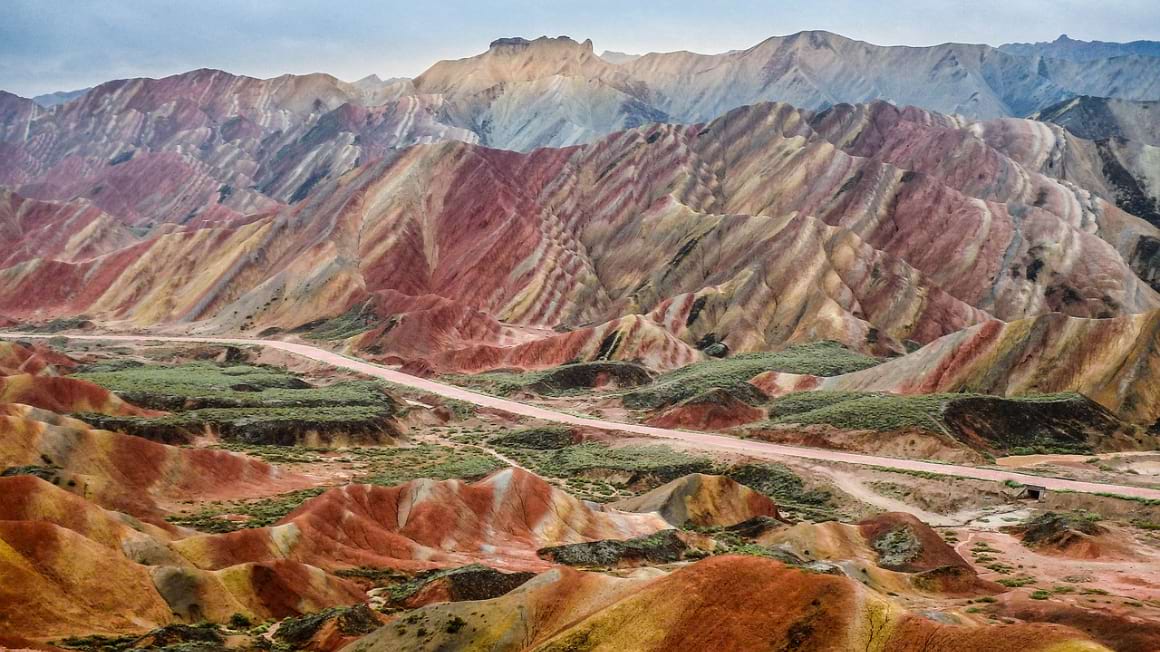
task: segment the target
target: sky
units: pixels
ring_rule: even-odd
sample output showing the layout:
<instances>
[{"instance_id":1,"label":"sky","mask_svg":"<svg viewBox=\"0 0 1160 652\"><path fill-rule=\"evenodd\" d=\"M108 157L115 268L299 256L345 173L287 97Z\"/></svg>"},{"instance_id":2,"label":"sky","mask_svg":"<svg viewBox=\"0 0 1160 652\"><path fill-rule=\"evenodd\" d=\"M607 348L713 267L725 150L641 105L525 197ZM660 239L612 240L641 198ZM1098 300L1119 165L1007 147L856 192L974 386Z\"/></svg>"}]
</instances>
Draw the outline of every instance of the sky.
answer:
<instances>
[{"instance_id":1,"label":"sky","mask_svg":"<svg viewBox=\"0 0 1160 652\"><path fill-rule=\"evenodd\" d=\"M577 40L592 39L596 49L634 53L681 50L712 53L749 47L768 37L817 28L882 45L930 45L951 41L998 45L1005 42L1054 40L1061 32L1081 40L1160 40L1160 3L1155 0L886 0L880 1L786 0L585 0L427 1L269 0L0 0L0 89L26 96L87 87L110 79L163 76L198 68L215 68L263 78L286 73L326 72L351 81L373 73L381 77L416 76L437 60L461 58L482 52L496 38L511 36L569 35Z\"/></svg>"}]
</instances>

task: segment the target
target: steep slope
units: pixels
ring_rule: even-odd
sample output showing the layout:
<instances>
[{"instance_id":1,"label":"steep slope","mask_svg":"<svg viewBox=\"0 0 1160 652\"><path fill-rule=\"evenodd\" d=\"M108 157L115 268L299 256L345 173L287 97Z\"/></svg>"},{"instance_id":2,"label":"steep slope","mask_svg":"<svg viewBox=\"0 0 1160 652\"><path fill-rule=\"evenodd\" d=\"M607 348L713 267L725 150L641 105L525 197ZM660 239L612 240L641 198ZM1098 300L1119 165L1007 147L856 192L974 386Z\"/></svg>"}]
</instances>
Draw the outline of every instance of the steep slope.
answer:
<instances>
[{"instance_id":1,"label":"steep slope","mask_svg":"<svg viewBox=\"0 0 1160 652\"><path fill-rule=\"evenodd\" d=\"M1096 141L1110 138L1125 139L1153 146L1160 146L1160 101L1132 101L1102 97L1082 96L1067 100L1032 114L1030 118L1059 124L1075 135L1088 140Z\"/></svg>"},{"instance_id":2,"label":"steep slope","mask_svg":"<svg viewBox=\"0 0 1160 652\"><path fill-rule=\"evenodd\" d=\"M20 319L83 313L142 325L205 320L216 329L290 329L361 306L372 316L356 346L424 368L474 370L500 366L544 367L572 360L638 357L663 368L686 363L703 347L721 340L734 351L760 350L827 338L861 350L901 351L907 339L922 343L990 318L1015 319L1055 311L1086 317L1112 317L1160 308L1160 296L1139 277L1153 281L1159 262L1137 254L1160 230L1079 189L1023 166L1005 143L991 144L988 129L953 118L879 103L812 114L774 103L742 108L702 127L658 126L622 132L591 146L516 154L456 142L413 147L360 167L336 182L322 182L298 205L240 225L180 229L84 262L33 260L0 271L0 312ZM1041 123L1008 121L1030 133Z\"/></svg>"},{"instance_id":3,"label":"steep slope","mask_svg":"<svg viewBox=\"0 0 1160 652\"><path fill-rule=\"evenodd\" d=\"M174 622L228 621L235 613L256 620L293 616L335 606L365 602L367 596L356 585L309 566L290 561L240 565L213 571L196 570L170 548L174 534L104 509L35 477L0 478L0 590L0 623L5 635L37 640L97 634L119 635L140 633Z\"/></svg>"},{"instance_id":4,"label":"steep slope","mask_svg":"<svg viewBox=\"0 0 1160 652\"><path fill-rule=\"evenodd\" d=\"M0 184L15 188L26 197L47 200L69 200L82 197L125 223L136 226L172 223L232 221L244 214L272 210L282 203L300 201L320 179L340 175L362 161L382 156L385 149L436 140L477 138L471 133L438 123L433 116L442 103L440 97L400 96L398 86L370 88L347 84L327 75L284 76L263 81L212 70L198 70L161 79L120 80L99 85L79 98L49 109L26 105L12 95L0 96L0 137L4 163L0 163Z\"/></svg>"}]
</instances>

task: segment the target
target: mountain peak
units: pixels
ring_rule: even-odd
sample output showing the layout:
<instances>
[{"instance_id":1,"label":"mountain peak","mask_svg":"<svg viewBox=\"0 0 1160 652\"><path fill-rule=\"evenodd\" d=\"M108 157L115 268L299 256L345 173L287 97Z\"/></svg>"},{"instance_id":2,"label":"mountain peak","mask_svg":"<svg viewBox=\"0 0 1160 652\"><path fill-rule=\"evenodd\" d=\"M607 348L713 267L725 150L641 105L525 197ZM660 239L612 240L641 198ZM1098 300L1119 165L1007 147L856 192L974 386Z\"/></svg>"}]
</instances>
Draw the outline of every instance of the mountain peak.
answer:
<instances>
[{"instance_id":1,"label":"mountain peak","mask_svg":"<svg viewBox=\"0 0 1160 652\"><path fill-rule=\"evenodd\" d=\"M515 52L538 46L546 46L551 45L581 48L589 52L593 52L593 43L589 38L580 43L565 34L557 37L542 36L532 40L521 37L508 37L496 39L489 44L489 51L502 51Z\"/></svg>"}]
</instances>

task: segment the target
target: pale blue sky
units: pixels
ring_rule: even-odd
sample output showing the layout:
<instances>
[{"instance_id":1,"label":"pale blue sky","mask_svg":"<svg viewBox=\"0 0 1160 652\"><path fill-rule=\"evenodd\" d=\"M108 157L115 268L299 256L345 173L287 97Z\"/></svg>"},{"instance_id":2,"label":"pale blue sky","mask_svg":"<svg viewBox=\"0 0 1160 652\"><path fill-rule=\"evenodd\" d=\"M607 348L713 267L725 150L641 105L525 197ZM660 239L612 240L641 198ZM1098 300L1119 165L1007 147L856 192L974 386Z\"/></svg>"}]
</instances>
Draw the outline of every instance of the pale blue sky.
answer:
<instances>
[{"instance_id":1,"label":"pale blue sky","mask_svg":"<svg viewBox=\"0 0 1160 652\"><path fill-rule=\"evenodd\" d=\"M383 76L415 76L437 59L466 57L484 50L492 39L505 36L569 35L579 40L591 37L598 52L607 49L629 52L688 50L711 53L748 47L767 37L818 28L880 44L927 45L950 41L983 43L1052 40L1062 32L1083 40L1160 40L1160 3L1155 0L983 0L791 1L669 0L664 2L623 0L474 2L459 0L360 2L301 0L86 0L0 0L0 88L25 95L84 87L110 79L140 76L162 76L200 67L211 67L259 77L321 71L351 80L373 73Z\"/></svg>"}]
</instances>

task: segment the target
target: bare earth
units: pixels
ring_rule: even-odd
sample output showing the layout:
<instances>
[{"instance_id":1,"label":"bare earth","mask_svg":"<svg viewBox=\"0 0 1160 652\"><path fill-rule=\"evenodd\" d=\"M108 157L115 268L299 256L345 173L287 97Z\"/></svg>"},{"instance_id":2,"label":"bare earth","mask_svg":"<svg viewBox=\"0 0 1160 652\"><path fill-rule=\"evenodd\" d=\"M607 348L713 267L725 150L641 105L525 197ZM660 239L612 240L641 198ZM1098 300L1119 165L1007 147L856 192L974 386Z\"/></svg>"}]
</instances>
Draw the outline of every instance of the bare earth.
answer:
<instances>
[{"instance_id":1,"label":"bare earth","mask_svg":"<svg viewBox=\"0 0 1160 652\"><path fill-rule=\"evenodd\" d=\"M1024 474L995 469L989 469L768 443L706 433L662 428L582 417L474 392L458 387L418 377L305 344L272 340L232 338L137 335L48 335L11 332L3 335L16 338L42 338L63 337L80 340L134 342L155 341L185 343L205 343L241 346L256 345L278 350L448 398L524 416L563 424L633 433L681 442L703 450L728 453L739 453L760 458L781 458L788 457L881 467L1001 482L1007 480L1042 486L1052 490L1063 490L1087 493L1109 493L1125 496L1160 500L1160 490L1141 487L1079 481Z\"/></svg>"}]
</instances>

